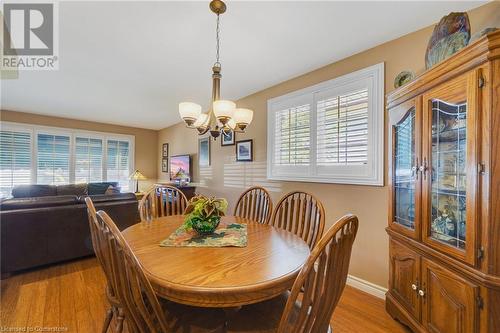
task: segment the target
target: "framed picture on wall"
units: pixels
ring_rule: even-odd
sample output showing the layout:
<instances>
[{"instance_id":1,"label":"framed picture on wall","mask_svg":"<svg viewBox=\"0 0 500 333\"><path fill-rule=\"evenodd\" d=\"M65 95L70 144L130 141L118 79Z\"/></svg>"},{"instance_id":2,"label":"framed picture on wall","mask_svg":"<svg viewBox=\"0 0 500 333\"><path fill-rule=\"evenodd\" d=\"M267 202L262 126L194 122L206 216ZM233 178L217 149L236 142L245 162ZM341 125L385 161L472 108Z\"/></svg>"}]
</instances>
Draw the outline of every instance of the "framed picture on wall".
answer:
<instances>
[{"instance_id":1,"label":"framed picture on wall","mask_svg":"<svg viewBox=\"0 0 500 333\"><path fill-rule=\"evenodd\" d=\"M168 158L163 158L162 161L162 172L167 173L168 173Z\"/></svg>"},{"instance_id":2,"label":"framed picture on wall","mask_svg":"<svg viewBox=\"0 0 500 333\"><path fill-rule=\"evenodd\" d=\"M254 140L250 139L249 140L245 140L237 141L236 144L236 161L253 161L253 141Z\"/></svg>"},{"instance_id":3,"label":"framed picture on wall","mask_svg":"<svg viewBox=\"0 0 500 333\"><path fill-rule=\"evenodd\" d=\"M221 146L230 146L235 144L235 132L231 130L229 133L222 132L221 139Z\"/></svg>"},{"instance_id":4,"label":"framed picture on wall","mask_svg":"<svg viewBox=\"0 0 500 333\"><path fill-rule=\"evenodd\" d=\"M165 160L165 157L167 160L169 156L168 151L169 145L168 143L164 143L162 146L162 156Z\"/></svg>"},{"instance_id":5,"label":"framed picture on wall","mask_svg":"<svg viewBox=\"0 0 500 333\"><path fill-rule=\"evenodd\" d=\"M210 139L211 138L207 137L205 138L199 139L199 150L198 154L199 158L199 166L210 166Z\"/></svg>"}]
</instances>

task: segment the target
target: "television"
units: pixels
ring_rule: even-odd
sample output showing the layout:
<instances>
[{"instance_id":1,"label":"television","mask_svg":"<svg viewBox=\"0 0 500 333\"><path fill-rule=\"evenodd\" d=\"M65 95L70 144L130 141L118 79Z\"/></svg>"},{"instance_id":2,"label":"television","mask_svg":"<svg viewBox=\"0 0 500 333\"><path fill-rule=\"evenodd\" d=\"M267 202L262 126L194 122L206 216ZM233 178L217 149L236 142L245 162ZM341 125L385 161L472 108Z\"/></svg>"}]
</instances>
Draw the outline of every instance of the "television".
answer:
<instances>
[{"instance_id":1,"label":"television","mask_svg":"<svg viewBox=\"0 0 500 333\"><path fill-rule=\"evenodd\" d=\"M170 157L170 180L185 180L190 183L191 179L191 159L190 155L178 155Z\"/></svg>"}]
</instances>

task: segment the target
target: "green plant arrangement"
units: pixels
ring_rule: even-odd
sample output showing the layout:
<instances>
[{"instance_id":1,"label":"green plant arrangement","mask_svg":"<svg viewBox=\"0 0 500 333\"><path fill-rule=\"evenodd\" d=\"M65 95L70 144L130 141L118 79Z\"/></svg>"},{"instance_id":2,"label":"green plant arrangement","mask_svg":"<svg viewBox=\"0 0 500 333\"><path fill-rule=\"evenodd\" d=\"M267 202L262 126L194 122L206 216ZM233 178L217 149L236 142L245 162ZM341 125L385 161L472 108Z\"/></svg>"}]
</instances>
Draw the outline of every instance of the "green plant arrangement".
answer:
<instances>
[{"instance_id":1,"label":"green plant arrangement","mask_svg":"<svg viewBox=\"0 0 500 333\"><path fill-rule=\"evenodd\" d=\"M219 198L212 197L210 198L200 195L191 198L185 211L186 216L184 224L184 228L187 230L194 230L201 235L205 235L213 233L216 229L220 222L221 217L225 215L228 206L227 199Z\"/></svg>"}]
</instances>

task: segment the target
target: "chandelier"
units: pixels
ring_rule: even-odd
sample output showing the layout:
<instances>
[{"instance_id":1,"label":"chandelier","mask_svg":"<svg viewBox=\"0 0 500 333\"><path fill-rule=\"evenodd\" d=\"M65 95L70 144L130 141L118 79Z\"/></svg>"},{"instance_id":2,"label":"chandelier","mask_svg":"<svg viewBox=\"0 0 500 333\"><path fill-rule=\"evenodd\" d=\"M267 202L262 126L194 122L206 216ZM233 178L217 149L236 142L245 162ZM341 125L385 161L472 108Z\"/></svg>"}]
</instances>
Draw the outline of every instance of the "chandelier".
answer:
<instances>
[{"instance_id":1,"label":"chandelier","mask_svg":"<svg viewBox=\"0 0 500 333\"><path fill-rule=\"evenodd\" d=\"M243 132L253 119L253 110L242 108L236 108L236 104L232 101L220 99L221 65L219 61L219 48L220 40L219 36L220 28L220 15L226 11L226 6L224 2L220 0L211 0L209 9L217 15L216 26L216 60L212 68L212 100L211 107L206 114L202 112L202 107L198 104L190 102L183 102L179 104L179 112L180 116L186 124L188 128L196 129L200 136L210 131L210 135L215 139L222 133L239 132Z\"/></svg>"}]
</instances>

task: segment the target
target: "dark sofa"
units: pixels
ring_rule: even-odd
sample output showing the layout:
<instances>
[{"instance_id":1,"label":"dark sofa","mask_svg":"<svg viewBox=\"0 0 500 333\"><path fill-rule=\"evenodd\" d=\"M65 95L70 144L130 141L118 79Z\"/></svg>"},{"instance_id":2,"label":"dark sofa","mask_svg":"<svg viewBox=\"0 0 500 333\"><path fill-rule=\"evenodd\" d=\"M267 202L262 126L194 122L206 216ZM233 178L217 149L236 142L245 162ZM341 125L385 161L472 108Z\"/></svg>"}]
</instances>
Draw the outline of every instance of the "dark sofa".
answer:
<instances>
[{"instance_id":1,"label":"dark sofa","mask_svg":"<svg viewBox=\"0 0 500 333\"><path fill-rule=\"evenodd\" d=\"M106 211L112 218L121 231L139 221L137 197L132 193L103 194L110 186L116 186L116 183L92 183L90 184L77 184L56 186L46 185L38 185L20 186L13 189L12 193L14 197L0 202L1 250L1 272L3 277L16 271L43 265L86 256L93 254L86 205L84 200L86 196L91 197L97 209Z\"/></svg>"}]
</instances>

